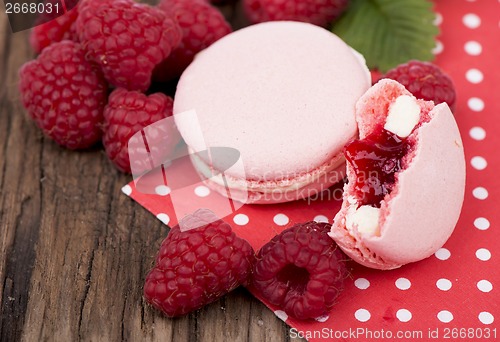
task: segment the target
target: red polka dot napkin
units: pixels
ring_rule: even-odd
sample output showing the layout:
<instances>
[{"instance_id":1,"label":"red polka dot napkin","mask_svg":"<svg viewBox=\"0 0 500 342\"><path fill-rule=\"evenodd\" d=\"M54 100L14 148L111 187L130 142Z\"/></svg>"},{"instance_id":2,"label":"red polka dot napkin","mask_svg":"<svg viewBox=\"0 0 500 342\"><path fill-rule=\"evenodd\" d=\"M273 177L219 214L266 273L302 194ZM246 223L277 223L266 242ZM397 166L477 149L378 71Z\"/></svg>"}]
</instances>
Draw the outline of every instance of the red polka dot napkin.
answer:
<instances>
[{"instance_id":1,"label":"red polka dot napkin","mask_svg":"<svg viewBox=\"0 0 500 342\"><path fill-rule=\"evenodd\" d=\"M464 142L467 165L467 182L465 200L462 213L455 231L447 243L433 256L423 261L390 271L371 270L351 262L352 272L345 289L330 315L308 322L295 321L277 308L268 305L275 314L289 325L291 337L304 336L310 341L328 340L365 341L385 339L400 340L415 338L422 340L453 338L461 340L500 340L500 274L498 267L500 252L500 216L498 212L500 200L500 155L498 151L500 144L500 106L499 102L500 74L498 70L500 59L500 0L439 0L434 3L437 12L436 23L442 28L434 52L437 56L435 61L451 76L457 89L458 102L455 114ZM245 205L226 217L226 221L231 222L237 234L247 239L257 249L279 232L295 223L309 220L330 221L340 207L339 196L333 195L331 199L300 201L278 205L256 206ZM131 182L123 188L124 193L133 198L166 224L173 225L177 223L170 197L170 188L164 184L157 184L154 194L140 193ZM212 203L220 197L201 184L182 189L200 205ZM341 194L341 186L336 186L330 193Z\"/></svg>"}]
</instances>

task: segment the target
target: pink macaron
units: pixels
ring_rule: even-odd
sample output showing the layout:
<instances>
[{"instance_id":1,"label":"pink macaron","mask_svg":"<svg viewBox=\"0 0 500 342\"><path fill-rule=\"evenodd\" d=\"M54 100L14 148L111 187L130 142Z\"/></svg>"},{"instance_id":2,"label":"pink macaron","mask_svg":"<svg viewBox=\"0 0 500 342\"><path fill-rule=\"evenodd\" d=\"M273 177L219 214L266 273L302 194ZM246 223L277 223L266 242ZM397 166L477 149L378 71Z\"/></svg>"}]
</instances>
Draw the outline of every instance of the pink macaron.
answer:
<instances>
[{"instance_id":1,"label":"pink macaron","mask_svg":"<svg viewBox=\"0 0 500 342\"><path fill-rule=\"evenodd\" d=\"M206 184L225 196L247 203L275 203L291 201L314 195L341 180L345 174L345 161L342 151L345 144L357 136L357 127L354 114L356 101L371 85L370 75L362 57L331 32L311 24L282 21L249 26L224 37L199 54L183 74L178 84L174 105L174 117L179 130L189 148L194 166L204 176ZM226 147L238 151L242 166L217 171L216 162L200 156L208 154L198 153L215 147ZM196 121L178 119L185 112L195 113Z\"/></svg>"},{"instance_id":2,"label":"pink macaron","mask_svg":"<svg viewBox=\"0 0 500 342\"><path fill-rule=\"evenodd\" d=\"M348 182L344 187L342 207L335 217L330 235L351 258L362 265L378 269L391 269L429 257L443 246L452 233L459 217L464 196L465 180L465 165L463 145L457 124L448 106L444 103L434 105L432 101L416 100L402 85L395 81L383 79L367 91L356 104L356 116L361 137L346 147L347 169Z\"/></svg>"}]
</instances>

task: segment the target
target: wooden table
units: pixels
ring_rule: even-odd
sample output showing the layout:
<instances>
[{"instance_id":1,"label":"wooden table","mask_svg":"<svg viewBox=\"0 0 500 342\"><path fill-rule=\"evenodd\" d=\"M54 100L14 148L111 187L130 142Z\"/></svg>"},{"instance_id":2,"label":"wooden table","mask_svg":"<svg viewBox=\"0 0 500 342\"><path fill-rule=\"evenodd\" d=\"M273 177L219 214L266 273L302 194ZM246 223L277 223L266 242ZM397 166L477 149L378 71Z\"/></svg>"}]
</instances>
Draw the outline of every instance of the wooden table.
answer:
<instances>
[{"instance_id":1,"label":"wooden table","mask_svg":"<svg viewBox=\"0 0 500 342\"><path fill-rule=\"evenodd\" d=\"M121 193L121 188L131 177L119 173L108 160L101 147L82 152L74 152L63 149L45 137L32 121L28 119L20 103L17 87L17 71L22 64L33 57L27 38L28 31L12 34L2 5L0 9L0 130L0 341L68 341L81 340L104 341L135 340L188 341L290 341L288 327L244 289L239 289L199 311L178 319L167 319L148 306L142 296L142 288L146 272L151 268L159 245L168 232L167 228L142 207ZM232 20L241 23L241 17L237 13ZM232 17L232 8L226 8L225 14Z\"/></svg>"}]
</instances>

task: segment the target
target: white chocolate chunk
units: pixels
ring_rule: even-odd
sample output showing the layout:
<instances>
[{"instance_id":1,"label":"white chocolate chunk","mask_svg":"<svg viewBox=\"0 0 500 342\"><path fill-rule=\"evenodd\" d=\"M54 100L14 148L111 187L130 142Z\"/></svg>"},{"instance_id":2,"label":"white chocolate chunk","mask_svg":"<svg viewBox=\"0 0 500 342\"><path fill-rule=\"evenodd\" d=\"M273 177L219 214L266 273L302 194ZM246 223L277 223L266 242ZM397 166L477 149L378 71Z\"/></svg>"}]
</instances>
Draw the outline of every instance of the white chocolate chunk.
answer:
<instances>
[{"instance_id":1,"label":"white chocolate chunk","mask_svg":"<svg viewBox=\"0 0 500 342\"><path fill-rule=\"evenodd\" d=\"M353 231L355 226L360 235L368 236L379 235L379 229L380 209L373 207L369 205L364 205L359 207L356 211L348 214L346 218L346 226L349 231Z\"/></svg>"},{"instance_id":2,"label":"white chocolate chunk","mask_svg":"<svg viewBox=\"0 0 500 342\"><path fill-rule=\"evenodd\" d=\"M402 95L396 99L394 103L390 106L389 113L386 119L384 129L393 133L402 138L407 138L418 123L420 119L420 107L417 102L413 97L406 95Z\"/></svg>"}]
</instances>

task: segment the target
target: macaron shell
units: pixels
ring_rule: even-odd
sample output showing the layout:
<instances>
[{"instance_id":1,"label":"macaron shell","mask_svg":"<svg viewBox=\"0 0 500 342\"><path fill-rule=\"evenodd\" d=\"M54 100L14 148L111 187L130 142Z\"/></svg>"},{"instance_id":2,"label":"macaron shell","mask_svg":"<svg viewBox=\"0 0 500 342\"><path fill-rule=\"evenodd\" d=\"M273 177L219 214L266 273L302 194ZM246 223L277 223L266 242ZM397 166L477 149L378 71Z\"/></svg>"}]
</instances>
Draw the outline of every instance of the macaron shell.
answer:
<instances>
[{"instance_id":1,"label":"macaron shell","mask_svg":"<svg viewBox=\"0 0 500 342\"><path fill-rule=\"evenodd\" d=\"M458 128L452 113L446 104L439 104L431 112L431 121L422 125L419 130L418 135L417 148L413 159L408 167L403 172L399 173L396 192L387 202L383 203L381 208L382 218L380 237L363 238L362 241L368 249L390 264L404 264L421 260L430 256L443 246L453 231L459 218L464 197L465 183L465 163L463 146Z\"/></svg>"},{"instance_id":2,"label":"macaron shell","mask_svg":"<svg viewBox=\"0 0 500 342\"><path fill-rule=\"evenodd\" d=\"M238 150L245 165L244 171L235 172L231 176L252 181L290 179L310 171L339 156L345 144L357 135L357 127L354 115L354 107L357 100L370 86L370 78L366 67L347 44L327 30L305 23L281 21L264 23L244 28L224 37L198 55L182 76L179 82L174 103L174 114L192 110L196 111L203 134L204 144L192 132L189 125L178 124L178 128L189 147L196 151L215 146L227 146Z\"/></svg>"}]
</instances>

